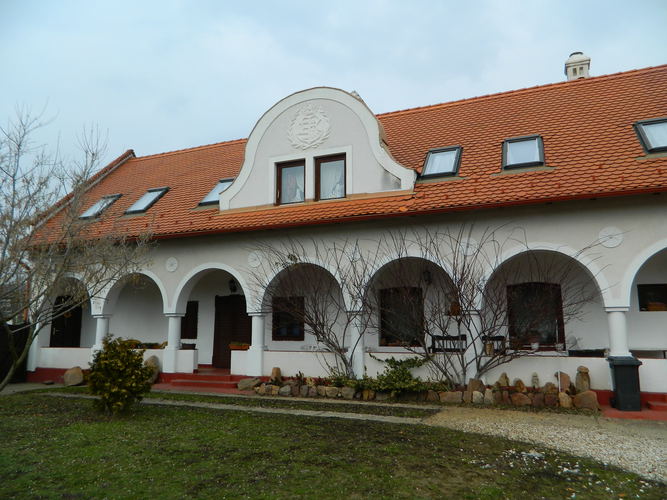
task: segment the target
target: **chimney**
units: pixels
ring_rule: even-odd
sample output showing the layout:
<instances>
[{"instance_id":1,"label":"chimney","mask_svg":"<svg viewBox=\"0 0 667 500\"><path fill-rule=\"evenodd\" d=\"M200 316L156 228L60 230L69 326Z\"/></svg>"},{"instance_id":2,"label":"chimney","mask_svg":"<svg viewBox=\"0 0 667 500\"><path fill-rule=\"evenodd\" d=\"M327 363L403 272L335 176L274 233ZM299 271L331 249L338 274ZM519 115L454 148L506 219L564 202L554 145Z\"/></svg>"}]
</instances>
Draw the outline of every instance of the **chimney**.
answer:
<instances>
[{"instance_id":1,"label":"chimney","mask_svg":"<svg viewBox=\"0 0 667 500\"><path fill-rule=\"evenodd\" d=\"M590 58L581 52L573 52L566 61L564 71L568 81L583 78L589 78Z\"/></svg>"}]
</instances>

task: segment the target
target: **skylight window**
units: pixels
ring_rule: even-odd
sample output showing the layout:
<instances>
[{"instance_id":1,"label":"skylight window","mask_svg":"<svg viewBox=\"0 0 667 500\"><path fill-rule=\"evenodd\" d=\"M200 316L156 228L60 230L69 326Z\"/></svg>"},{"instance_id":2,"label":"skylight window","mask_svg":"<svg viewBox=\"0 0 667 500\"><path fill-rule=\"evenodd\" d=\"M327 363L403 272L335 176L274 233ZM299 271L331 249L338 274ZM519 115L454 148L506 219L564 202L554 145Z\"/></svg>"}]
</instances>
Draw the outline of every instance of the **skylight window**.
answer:
<instances>
[{"instance_id":1,"label":"skylight window","mask_svg":"<svg viewBox=\"0 0 667 500\"><path fill-rule=\"evenodd\" d=\"M638 122L634 124L643 147L648 153L661 152L667 151L667 118L658 118L660 119L647 120Z\"/></svg>"},{"instance_id":2,"label":"skylight window","mask_svg":"<svg viewBox=\"0 0 667 500\"><path fill-rule=\"evenodd\" d=\"M206 196L198 205L204 205L219 204L219 195L229 187L235 179L221 179L217 184Z\"/></svg>"},{"instance_id":3,"label":"skylight window","mask_svg":"<svg viewBox=\"0 0 667 500\"><path fill-rule=\"evenodd\" d=\"M131 214L142 213L146 211L154 204L168 191L169 187L163 187L161 188L149 189L145 194L130 207L126 210L125 214Z\"/></svg>"},{"instance_id":4,"label":"skylight window","mask_svg":"<svg viewBox=\"0 0 667 500\"><path fill-rule=\"evenodd\" d=\"M81 214L80 217L82 219L94 218L100 215L112 204L122 195L116 194L103 197L90 207Z\"/></svg>"},{"instance_id":5,"label":"skylight window","mask_svg":"<svg viewBox=\"0 0 667 500\"><path fill-rule=\"evenodd\" d=\"M544 165L544 156L542 138L539 136L528 136L526 137L521 137L506 139L503 144L503 168L511 168L535 166Z\"/></svg>"},{"instance_id":6,"label":"skylight window","mask_svg":"<svg viewBox=\"0 0 667 500\"><path fill-rule=\"evenodd\" d=\"M461 153L461 146L450 147L434 149L429 151L426 158L425 165L422 172L422 177L432 177L449 175L453 175L457 174L459 166Z\"/></svg>"}]
</instances>

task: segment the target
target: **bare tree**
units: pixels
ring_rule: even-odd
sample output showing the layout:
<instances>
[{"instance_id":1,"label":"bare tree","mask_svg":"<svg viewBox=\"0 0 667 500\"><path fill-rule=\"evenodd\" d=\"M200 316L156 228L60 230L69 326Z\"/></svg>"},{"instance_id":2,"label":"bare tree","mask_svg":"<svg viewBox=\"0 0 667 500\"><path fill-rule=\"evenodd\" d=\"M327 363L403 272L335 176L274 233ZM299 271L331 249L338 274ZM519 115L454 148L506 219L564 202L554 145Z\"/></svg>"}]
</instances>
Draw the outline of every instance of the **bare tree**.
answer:
<instances>
[{"instance_id":1,"label":"bare tree","mask_svg":"<svg viewBox=\"0 0 667 500\"><path fill-rule=\"evenodd\" d=\"M43 126L40 117L18 109L15 119L0 129L0 280L0 335L5 336L11 365L8 372L0 382L0 390L11 380L19 364L23 362L41 327L88 301L121 276L139 267L146 261L148 234L130 238L119 235L112 227L105 237L92 231L91 220L80 217L86 205L97 200L87 200L85 195L90 185L89 178L96 170L104 147L99 132L94 129L85 132L79 140L83 155L81 161L65 162L57 155L48 155L44 147L34 145L32 138L37 130ZM54 307L54 299L57 294L63 299Z\"/></svg>"},{"instance_id":2,"label":"bare tree","mask_svg":"<svg viewBox=\"0 0 667 500\"><path fill-rule=\"evenodd\" d=\"M325 241L312 238L300 239L289 235L277 243L258 242L252 249L262 255L261 265L250 270L253 286L260 295L266 294L264 306L273 310L277 319L284 318L284 325L273 324L273 336L281 334L280 328L299 328L301 324L305 332L313 335L319 347L333 354L333 362L322 356L321 361L330 375L355 376L355 356L360 357L363 364L363 354L357 347L369 325L369 317L365 309L363 292L373 270L379 254L360 251L360 241L344 239ZM299 338L299 332L293 332L292 338Z\"/></svg>"},{"instance_id":3,"label":"bare tree","mask_svg":"<svg viewBox=\"0 0 667 500\"><path fill-rule=\"evenodd\" d=\"M420 229L392 233L381 243L385 248L382 253L392 255L393 259L375 280L376 294L367 301L375 328L381 332L380 342L403 347L426 360L437 378L463 385L470 378L479 378L494 368L545 347L564 349L564 324L581 317L587 305L598 299L599 291L585 274L576 260L553 252L531 250L522 229L504 227L475 231L472 225L463 225L454 230ZM509 244L515 247L518 243L525 249L520 255L503 264L502 257ZM579 251L579 255L588 254L598 243L592 243ZM489 280L487 274L490 268L496 270Z\"/></svg>"}]
</instances>

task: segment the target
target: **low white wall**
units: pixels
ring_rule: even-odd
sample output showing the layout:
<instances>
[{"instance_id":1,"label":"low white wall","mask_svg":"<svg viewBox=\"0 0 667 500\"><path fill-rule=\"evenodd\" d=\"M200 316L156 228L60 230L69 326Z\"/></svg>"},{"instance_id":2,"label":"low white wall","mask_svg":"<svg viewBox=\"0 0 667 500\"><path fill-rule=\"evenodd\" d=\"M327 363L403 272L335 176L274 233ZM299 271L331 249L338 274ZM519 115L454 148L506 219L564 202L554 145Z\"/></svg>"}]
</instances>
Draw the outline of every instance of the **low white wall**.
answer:
<instances>
[{"instance_id":1,"label":"low white wall","mask_svg":"<svg viewBox=\"0 0 667 500\"><path fill-rule=\"evenodd\" d=\"M54 368L67 369L78 366L84 369L88 369L91 358L91 348L62 348L40 347L38 367L43 368Z\"/></svg>"},{"instance_id":2,"label":"low white wall","mask_svg":"<svg viewBox=\"0 0 667 500\"><path fill-rule=\"evenodd\" d=\"M278 351L264 351L262 375L270 375L273 367L279 367L283 376L295 376L298 372L302 372L305 376L324 377L329 374L327 370L325 360L332 365L335 364L335 357L332 353L324 352ZM231 373L238 373L233 371Z\"/></svg>"},{"instance_id":3,"label":"low white wall","mask_svg":"<svg viewBox=\"0 0 667 500\"><path fill-rule=\"evenodd\" d=\"M249 360L250 358L248 350L238 350L236 351L231 351L231 358L230 373L236 375L247 375L248 373Z\"/></svg>"},{"instance_id":4,"label":"low white wall","mask_svg":"<svg viewBox=\"0 0 667 500\"><path fill-rule=\"evenodd\" d=\"M639 367L640 381L640 389L644 392L656 392L667 393L667 359L639 359L643 364Z\"/></svg>"}]
</instances>

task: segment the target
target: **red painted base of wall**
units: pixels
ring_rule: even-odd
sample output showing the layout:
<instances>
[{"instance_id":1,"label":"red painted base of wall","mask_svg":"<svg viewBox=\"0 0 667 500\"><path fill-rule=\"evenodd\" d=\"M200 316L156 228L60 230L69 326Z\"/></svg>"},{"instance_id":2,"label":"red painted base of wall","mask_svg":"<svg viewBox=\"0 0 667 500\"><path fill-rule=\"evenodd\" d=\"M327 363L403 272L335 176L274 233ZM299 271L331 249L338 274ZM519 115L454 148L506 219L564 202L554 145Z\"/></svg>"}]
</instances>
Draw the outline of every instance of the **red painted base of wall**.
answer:
<instances>
[{"instance_id":1,"label":"red painted base of wall","mask_svg":"<svg viewBox=\"0 0 667 500\"><path fill-rule=\"evenodd\" d=\"M649 401L660 402L667 401L667 393L640 392L640 397L641 405L646 406ZM614 392L610 390L594 390L597 394L598 398L598 402L602 405L607 406L611 406L611 398L613 398Z\"/></svg>"},{"instance_id":2,"label":"red painted base of wall","mask_svg":"<svg viewBox=\"0 0 667 500\"><path fill-rule=\"evenodd\" d=\"M55 383L63 383L63 375L67 369L53 368L38 368L33 372L28 371L26 380L29 382L38 383L42 383L48 381L52 381Z\"/></svg>"}]
</instances>

